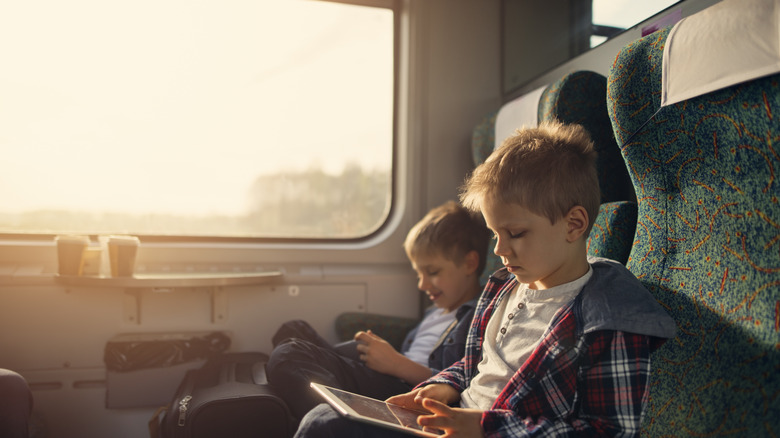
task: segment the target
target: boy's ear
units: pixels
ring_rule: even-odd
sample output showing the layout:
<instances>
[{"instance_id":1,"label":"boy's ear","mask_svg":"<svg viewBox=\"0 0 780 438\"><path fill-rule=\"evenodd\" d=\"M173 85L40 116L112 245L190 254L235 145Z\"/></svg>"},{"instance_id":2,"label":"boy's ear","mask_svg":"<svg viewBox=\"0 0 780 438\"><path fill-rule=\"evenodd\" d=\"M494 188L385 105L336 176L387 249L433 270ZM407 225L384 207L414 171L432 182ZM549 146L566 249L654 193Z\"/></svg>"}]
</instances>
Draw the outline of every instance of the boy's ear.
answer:
<instances>
[{"instance_id":1,"label":"boy's ear","mask_svg":"<svg viewBox=\"0 0 780 438\"><path fill-rule=\"evenodd\" d=\"M475 272L479 265L479 255L476 250L472 250L465 255L462 262L462 266L471 274L471 273Z\"/></svg>"},{"instance_id":2,"label":"boy's ear","mask_svg":"<svg viewBox=\"0 0 780 438\"><path fill-rule=\"evenodd\" d=\"M571 243L574 242L584 235L588 228L589 224L589 219L588 214L584 207L578 205L571 208L565 217L567 225L567 241Z\"/></svg>"}]
</instances>

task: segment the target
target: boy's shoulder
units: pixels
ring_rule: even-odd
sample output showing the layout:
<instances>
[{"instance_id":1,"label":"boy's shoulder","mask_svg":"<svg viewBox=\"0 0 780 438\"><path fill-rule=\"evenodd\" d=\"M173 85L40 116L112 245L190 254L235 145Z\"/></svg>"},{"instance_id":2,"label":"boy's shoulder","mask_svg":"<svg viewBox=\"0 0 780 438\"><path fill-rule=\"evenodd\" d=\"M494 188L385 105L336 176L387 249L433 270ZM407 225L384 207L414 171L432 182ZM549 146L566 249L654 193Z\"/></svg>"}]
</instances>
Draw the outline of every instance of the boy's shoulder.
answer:
<instances>
[{"instance_id":1,"label":"boy's shoulder","mask_svg":"<svg viewBox=\"0 0 780 438\"><path fill-rule=\"evenodd\" d=\"M605 283L609 286L615 286L609 289L615 289L619 288L624 290L628 293L649 293L643 284L621 263L611 259L596 257L588 257L588 261L593 271L593 275L589 282L590 283L596 282L600 284Z\"/></svg>"},{"instance_id":2,"label":"boy's shoulder","mask_svg":"<svg viewBox=\"0 0 780 438\"><path fill-rule=\"evenodd\" d=\"M514 275L508 271L506 267L501 267L501 268L492 273L488 279L487 283L484 287L484 289L499 288L508 282L514 279Z\"/></svg>"},{"instance_id":3,"label":"boy's shoulder","mask_svg":"<svg viewBox=\"0 0 780 438\"><path fill-rule=\"evenodd\" d=\"M499 293L504 286L515 278L504 266L493 273L489 278L483 289L482 293L478 295L479 301L490 301Z\"/></svg>"},{"instance_id":4,"label":"boy's shoulder","mask_svg":"<svg viewBox=\"0 0 780 438\"><path fill-rule=\"evenodd\" d=\"M676 330L676 323L638 279L624 266L618 262L602 258L588 258L594 274L578 296L583 332L587 333L598 330L616 330L664 338L672 338Z\"/></svg>"}]
</instances>

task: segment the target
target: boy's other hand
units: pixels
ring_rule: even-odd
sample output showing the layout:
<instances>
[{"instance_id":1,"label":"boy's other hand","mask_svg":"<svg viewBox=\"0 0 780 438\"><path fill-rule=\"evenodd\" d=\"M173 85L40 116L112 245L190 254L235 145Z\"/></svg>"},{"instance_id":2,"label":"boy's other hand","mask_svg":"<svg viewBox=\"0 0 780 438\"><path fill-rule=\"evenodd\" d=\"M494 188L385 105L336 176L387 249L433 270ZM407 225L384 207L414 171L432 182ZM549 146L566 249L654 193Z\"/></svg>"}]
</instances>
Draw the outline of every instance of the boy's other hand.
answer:
<instances>
[{"instance_id":1,"label":"boy's other hand","mask_svg":"<svg viewBox=\"0 0 780 438\"><path fill-rule=\"evenodd\" d=\"M445 404L430 398L423 398L422 405L425 410L431 412L433 415L421 415L418 419L418 424L426 430L436 430L444 432L443 437L451 438L460 437L485 437L481 425L481 420L483 412L479 410L471 409L454 408L450 407Z\"/></svg>"},{"instance_id":2,"label":"boy's other hand","mask_svg":"<svg viewBox=\"0 0 780 438\"><path fill-rule=\"evenodd\" d=\"M416 403L417 395L421 388L417 388L407 393L396 395L384 400L388 403L423 412L429 412L423 407L421 403Z\"/></svg>"},{"instance_id":3,"label":"boy's other hand","mask_svg":"<svg viewBox=\"0 0 780 438\"><path fill-rule=\"evenodd\" d=\"M370 369L387 374L392 374L393 370L398 367L399 361L406 358L396 351L387 341L368 330L357 332L354 338L358 343L357 349L360 354L360 358Z\"/></svg>"},{"instance_id":4,"label":"boy's other hand","mask_svg":"<svg viewBox=\"0 0 780 438\"><path fill-rule=\"evenodd\" d=\"M445 405L454 403L460 400L460 395L456 389L446 384L432 384L417 388L407 393L394 396L387 399L386 402L412 409L431 412L423 406L423 399L430 399L438 401Z\"/></svg>"}]
</instances>

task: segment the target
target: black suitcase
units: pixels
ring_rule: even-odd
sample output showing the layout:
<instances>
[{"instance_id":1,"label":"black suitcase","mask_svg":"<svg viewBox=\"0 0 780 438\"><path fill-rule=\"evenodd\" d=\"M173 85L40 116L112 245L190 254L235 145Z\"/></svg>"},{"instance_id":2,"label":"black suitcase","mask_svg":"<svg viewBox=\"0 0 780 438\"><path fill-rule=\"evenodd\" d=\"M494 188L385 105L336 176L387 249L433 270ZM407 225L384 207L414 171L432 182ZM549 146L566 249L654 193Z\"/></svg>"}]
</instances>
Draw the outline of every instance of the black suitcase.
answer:
<instances>
[{"instance_id":1,"label":"black suitcase","mask_svg":"<svg viewBox=\"0 0 780 438\"><path fill-rule=\"evenodd\" d=\"M288 438L294 434L296 423L284 401L278 397L265 378L265 364L269 357L263 353L225 353L212 358L200 369L188 371L169 406L158 411L149 423L150 435L154 438L251 438ZM161 423L158 417L165 410Z\"/></svg>"}]
</instances>

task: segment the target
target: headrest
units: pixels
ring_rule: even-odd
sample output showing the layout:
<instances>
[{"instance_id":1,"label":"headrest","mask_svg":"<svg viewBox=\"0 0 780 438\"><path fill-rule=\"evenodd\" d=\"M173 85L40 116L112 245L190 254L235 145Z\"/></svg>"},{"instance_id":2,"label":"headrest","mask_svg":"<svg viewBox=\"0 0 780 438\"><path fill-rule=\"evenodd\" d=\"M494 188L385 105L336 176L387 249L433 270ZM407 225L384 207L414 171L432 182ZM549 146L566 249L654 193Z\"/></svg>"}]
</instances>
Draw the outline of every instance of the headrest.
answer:
<instances>
[{"instance_id":1,"label":"headrest","mask_svg":"<svg viewBox=\"0 0 780 438\"><path fill-rule=\"evenodd\" d=\"M614 137L608 113L606 100L607 80L603 75L590 71L575 71L564 76L547 87L540 98L538 119L540 123L555 119L565 124L575 123L584 127L590 135L598 154L597 165L602 202L609 202L635 199L633 186L624 161Z\"/></svg>"},{"instance_id":2,"label":"headrest","mask_svg":"<svg viewBox=\"0 0 780 438\"><path fill-rule=\"evenodd\" d=\"M698 13L681 20L671 30L665 44L663 56L662 90L661 105L665 106L754 79L780 72L780 0L725 0Z\"/></svg>"},{"instance_id":3,"label":"headrest","mask_svg":"<svg viewBox=\"0 0 780 438\"><path fill-rule=\"evenodd\" d=\"M507 103L501 107L496 118L495 133L495 148L499 147L505 139L513 135L517 129L525 127L536 127L538 124L537 119L538 107L541 96L547 86L544 86L521 96Z\"/></svg>"}]
</instances>

